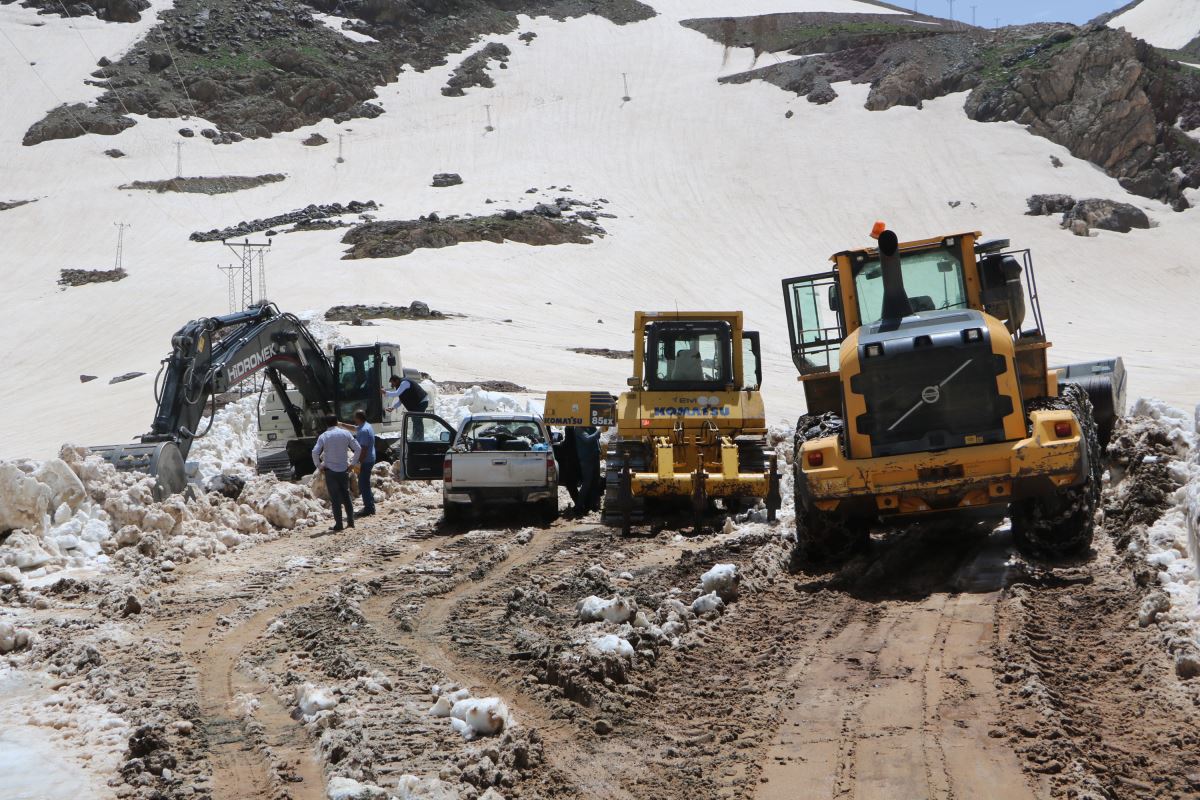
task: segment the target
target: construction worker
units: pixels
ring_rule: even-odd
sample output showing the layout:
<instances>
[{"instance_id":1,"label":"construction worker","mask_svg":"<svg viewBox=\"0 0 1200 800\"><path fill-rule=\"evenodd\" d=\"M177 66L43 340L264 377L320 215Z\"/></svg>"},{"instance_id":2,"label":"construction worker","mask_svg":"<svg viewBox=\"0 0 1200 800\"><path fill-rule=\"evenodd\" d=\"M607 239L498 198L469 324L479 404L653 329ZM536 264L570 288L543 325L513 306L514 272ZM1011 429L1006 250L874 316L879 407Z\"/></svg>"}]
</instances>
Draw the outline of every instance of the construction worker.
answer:
<instances>
[{"instance_id":1,"label":"construction worker","mask_svg":"<svg viewBox=\"0 0 1200 800\"><path fill-rule=\"evenodd\" d=\"M410 379L392 375L390 379L391 390L381 389L381 393L390 398L396 398L395 402L387 408L390 412L402 406L408 412L425 412L428 408L428 395L418 382ZM418 418L413 421L413 433L416 441L423 441L423 420Z\"/></svg>"},{"instance_id":2,"label":"construction worker","mask_svg":"<svg viewBox=\"0 0 1200 800\"><path fill-rule=\"evenodd\" d=\"M578 460L581 485L579 493L579 515L599 510L601 505L602 489L600 471L600 430L596 427L588 426L574 428L575 447Z\"/></svg>"},{"instance_id":3,"label":"construction worker","mask_svg":"<svg viewBox=\"0 0 1200 800\"><path fill-rule=\"evenodd\" d=\"M360 470L358 475L360 494L363 501L363 508L355 512L358 517L364 517L374 515L376 510L371 485L371 472L376 461L375 438L373 428L367 420L366 412L362 409L356 409L354 413L355 425L351 426L345 425L341 426L352 432L361 449L359 460Z\"/></svg>"},{"instance_id":4,"label":"construction worker","mask_svg":"<svg viewBox=\"0 0 1200 800\"><path fill-rule=\"evenodd\" d=\"M312 458L318 472L323 475L333 509L334 525L329 532L343 531L342 507L345 507L348 527L354 528L354 515L349 486L349 471L358 461L363 449L352 434L338 426L337 416L330 414L325 416L326 431L319 436L312 452Z\"/></svg>"},{"instance_id":5,"label":"construction worker","mask_svg":"<svg viewBox=\"0 0 1200 800\"><path fill-rule=\"evenodd\" d=\"M567 490L573 505L573 510L578 516L586 513L580 501L580 472L575 440L574 427L566 426L560 440L552 445L558 468L558 477L559 485Z\"/></svg>"}]
</instances>

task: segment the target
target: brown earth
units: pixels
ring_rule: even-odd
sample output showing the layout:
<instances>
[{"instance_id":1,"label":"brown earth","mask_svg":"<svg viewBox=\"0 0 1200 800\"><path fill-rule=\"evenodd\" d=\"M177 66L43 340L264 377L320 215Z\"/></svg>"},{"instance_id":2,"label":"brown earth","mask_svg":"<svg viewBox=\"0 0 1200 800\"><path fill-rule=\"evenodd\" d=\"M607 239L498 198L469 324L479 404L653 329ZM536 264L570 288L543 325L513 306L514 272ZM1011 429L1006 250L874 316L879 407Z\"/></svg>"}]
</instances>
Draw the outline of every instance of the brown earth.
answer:
<instances>
[{"instance_id":1,"label":"brown earth","mask_svg":"<svg viewBox=\"0 0 1200 800\"><path fill-rule=\"evenodd\" d=\"M1015 556L1007 529L956 525L911 527L878 534L867 554L825 574L788 574L789 545L778 526L743 524L720 534L685 539L670 528L624 539L591 517L542 526L520 517L484 515L467 528L442 525L437 486L412 486L355 529L325 536L302 530L216 560L188 562L132 589L115 578L68 582L45 592L51 607L29 611L38 634L37 658L76 665L91 695L139 730L118 783L121 797L324 798L324 779L343 775L397 792L400 775L437 777L465 798L547 798L1186 798L1200 790L1200 682L1177 675L1160 630L1136 622L1148 589L1143 567L1125 555L1123 535L1138 536L1165 505L1144 456L1162 451L1161 436L1118 429L1113 472L1126 488L1108 495L1109 526L1098 531L1093 553L1075 563L1037 564ZM500 736L467 742L430 710L435 684L504 699L515 723ZM631 658L592 652L586 642L615 625L579 622L575 604L590 595L631 599L650 622L625 633L635 650ZM736 563L742 580L722 611L681 614L702 574L715 563ZM296 709L297 688L309 683L330 688L338 704L306 719ZM140 612L115 620L131 592L138 593ZM153 772L170 762L170 779Z\"/></svg>"},{"instance_id":2,"label":"brown earth","mask_svg":"<svg viewBox=\"0 0 1200 800\"><path fill-rule=\"evenodd\" d=\"M179 177L165 180L151 181L137 181L118 187L123 190L148 190L160 193L169 192L196 193L212 195L235 192L285 180L285 175L278 173L253 176L187 177Z\"/></svg>"}]
</instances>

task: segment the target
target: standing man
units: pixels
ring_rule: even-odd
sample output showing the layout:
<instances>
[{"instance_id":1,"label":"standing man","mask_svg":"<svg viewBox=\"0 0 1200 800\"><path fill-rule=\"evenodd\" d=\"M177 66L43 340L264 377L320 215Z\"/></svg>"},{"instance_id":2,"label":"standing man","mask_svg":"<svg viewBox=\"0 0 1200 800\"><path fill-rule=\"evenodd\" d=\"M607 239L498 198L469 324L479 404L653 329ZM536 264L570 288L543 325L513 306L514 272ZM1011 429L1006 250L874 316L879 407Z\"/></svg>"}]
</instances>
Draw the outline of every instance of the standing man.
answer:
<instances>
[{"instance_id":1,"label":"standing man","mask_svg":"<svg viewBox=\"0 0 1200 800\"><path fill-rule=\"evenodd\" d=\"M417 381L392 375L390 379L392 390L380 390L387 397L396 399L394 403L387 408L390 412L402 406L409 412L425 412L428 408L428 394ZM423 420L419 418L414 421L414 435L421 441L423 434Z\"/></svg>"},{"instance_id":2,"label":"standing man","mask_svg":"<svg viewBox=\"0 0 1200 800\"><path fill-rule=\"evenodd\" d=\"M580 503L580 515L600 509L603 490L600 473L600 430L596 427L588 426L586 427L575 427L575 443L581 483L579 503Z\"/></svg>"},{"instance_id":3,"label":"standing man","mask_svg":"<svg viewBox=\"0 0 1200 800\"><path fill-rule=\"evenodd\" d=\"M559 471L558 476L559 485L567 489L572 502L572 511L577 516L581 516L586 513L580 501L580 478L579 463L576 450L574 427L566 426L563 431L561 440L553 445L553 450Z\"/></svg>"},{"instance_id":4,"label":"standing man","mask_svg":"<svg viewBox=\"0 0 1200 800\"><path fill-rule=\"evenodd\" d=\"M355 426L342 426L351 430L361 449L359 457L360 472L358 477L360 492L363 502L363 508L355 513L359 517L373 516L376 510L372 492L371 479L372 470L376 461L375 438L373 428L367 420L366 412L362 409L356 409L354 413Z\"/></svg>"},{"instance_id":5,"label":"standing man","mask_svg":"<svg viewBox=\"0 0 1200 800\"><path fill-rule=\"evenodd\" d=\"M349 487L349 469L358 462L362 448L353 435L339 426L335 414L325 415L326 431L320 435L312 452L313 462L319 472L323 473L333 510L335 524L329 532L337 532L343 530L341 506L345 507L348 527L354 528L354 512Z\"/></svg>"}]
</instances>

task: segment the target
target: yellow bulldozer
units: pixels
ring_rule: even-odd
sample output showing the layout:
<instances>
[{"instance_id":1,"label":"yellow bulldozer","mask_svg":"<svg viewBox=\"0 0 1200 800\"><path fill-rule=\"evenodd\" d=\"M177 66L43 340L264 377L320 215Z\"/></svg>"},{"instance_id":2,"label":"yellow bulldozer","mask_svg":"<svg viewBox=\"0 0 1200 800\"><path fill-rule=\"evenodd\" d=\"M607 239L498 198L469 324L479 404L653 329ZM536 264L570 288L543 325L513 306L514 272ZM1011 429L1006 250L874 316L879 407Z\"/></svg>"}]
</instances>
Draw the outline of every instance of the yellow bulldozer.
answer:
<instances>
[{"instance_id":1,"label":"yellow bulldozer","mask_svg":"<svg viewBox=\"0 0 1200 800\"><path fill-rule=\"evenodd\" d=\"M615 427L605 452L606 477L602 521L628 534L633 526L646 522L652 513L691 508L696 530L702 528L704 516L716 499L730 513L765 502L768 518L773 521L780 504L779 477L775 455L769 454L764 405L759 388L762 380L759 333L744 330L742 312L635 312L634 321L633 375L628 380L628 390L613 402L605 393L549 393L545 417L548 424L588 424Z\"/></svg>"},{"instance_id":2,"label":"yellow bulldozer","mask_svg":"<svg viewBox=\"0 0 1200 800\"><path fill-rule=\"evenodd\" d=\"M783 281L792 353L806 395L807 413L798 420L795 437L796 559L799 563L841 561L867 545L872 527L939 516L1010 517L1016 547L1031 556L1060 557L1085 551L1091 542L1100 490L1102 445L1124 408L1125 374L1121 358L1051 369L1030 251L1012 249L1007 240L981 241L977 231L902 243L879 222L871 233L878 245L835 253L833 270Z\"/></svg>"}]
</instances>

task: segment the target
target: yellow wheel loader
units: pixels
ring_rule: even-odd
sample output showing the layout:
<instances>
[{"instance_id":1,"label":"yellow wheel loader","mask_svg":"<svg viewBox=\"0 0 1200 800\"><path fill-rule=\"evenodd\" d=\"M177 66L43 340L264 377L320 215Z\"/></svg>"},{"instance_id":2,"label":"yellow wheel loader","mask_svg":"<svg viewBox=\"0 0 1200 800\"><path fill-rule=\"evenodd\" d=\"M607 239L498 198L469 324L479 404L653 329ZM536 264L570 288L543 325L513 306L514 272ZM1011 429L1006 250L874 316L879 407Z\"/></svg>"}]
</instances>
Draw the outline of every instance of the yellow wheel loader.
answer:
<instances>
[{"instance_id":1,"label":"yellow wheel loader","mask_svg":"<svg viewBox=\"0 0 1200 800\"><path fill-rule=\"evenodd\" d=\"M879 222L872 233L878 245L834 254L832 271L785 280L783 286L793 358L803 383L808 412L798 420L795 438L796 562L840 561L868 544L871 527L940 515L1011 517L1015 544L1026 554L1055 557L1082 552L1090 545L1100 493L1102 443L1123 411L1125 373L1121 359L1051 369L1030 251L1011 249L1007 240L980 242L980 233L966 233L902 243Z\"/></svg>"},{"instance_id":2,"label":"yellow wheel loader","mask_svg":"<svg viewBox=\"0 0 1200 800\"><path fill-rule=\"evenodd\" d=\"M634 370L626 391L607 412L598 411L594 403L604 394L581 395L573 405L592 403L591 412L581 414L566 407L572 393L552 393L547 399L546 419L549 424L569 424L572 417L599 425L609 423L616 428L606 450L606 480L602 514L603 522L628 534L633 525L645 522L657 505L662 510L692 509L698 531L711 500L720 500L725 509L732 512L764 502L771 521L780 505L779 478L775 457L769 455L762 393L759 333L743 329L743 312L636 312L634 319Z\"/></svg>"}]
</instances>

